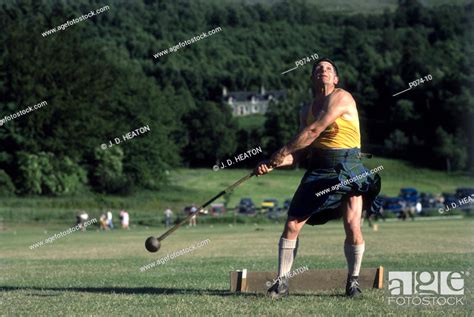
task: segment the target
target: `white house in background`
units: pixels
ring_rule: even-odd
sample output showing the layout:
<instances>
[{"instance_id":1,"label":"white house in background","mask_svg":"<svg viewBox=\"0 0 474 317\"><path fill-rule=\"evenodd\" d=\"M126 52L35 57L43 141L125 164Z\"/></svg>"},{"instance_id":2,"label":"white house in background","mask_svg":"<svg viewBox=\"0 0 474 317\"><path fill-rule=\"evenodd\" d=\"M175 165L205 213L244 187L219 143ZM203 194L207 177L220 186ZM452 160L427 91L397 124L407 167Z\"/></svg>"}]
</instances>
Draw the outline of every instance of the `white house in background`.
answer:
<instances>
[{"instance_id":1,"label":"white house in background","mask_svg":"<svg viewBox=\"0 0 474 317\"><path fill-rule=\"evenodd\" d=\"M238 91L232 92L228 92L227 88L223 86L222 95L223 103L228 105L232 108L233 116L243 116L253 114L265 114L268 107L269 102L273 100L277 102L286 98L286 92L283 90L278 90L266 91L262 85L259 92Z\"/></svg>"}]
</instances>

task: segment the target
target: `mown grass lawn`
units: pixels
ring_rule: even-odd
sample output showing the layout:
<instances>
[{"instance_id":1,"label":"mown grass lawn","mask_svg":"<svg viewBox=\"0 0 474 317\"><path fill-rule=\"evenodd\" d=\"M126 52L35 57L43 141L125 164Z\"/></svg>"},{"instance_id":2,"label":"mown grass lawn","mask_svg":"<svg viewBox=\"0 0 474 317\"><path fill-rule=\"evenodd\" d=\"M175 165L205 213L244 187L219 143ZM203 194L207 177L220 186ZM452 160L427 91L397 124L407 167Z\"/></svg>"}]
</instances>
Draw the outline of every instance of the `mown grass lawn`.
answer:
<instances>
[{"instance_id":1,"label":"mown grass lawn","mask_svg":"<svg viewBox=\"0 0 474 317\"><path fill-rule=\"evenodd\" d=\"M127 231L117 230L109 232L88 231L74 233L37 249L30 250L28 246L68 228L63 226L35 226L7 225L6 231L0 231L0 315L37 315L41 316L76 315L112 316L121 315L145 316L192 315L220 315L285 316L291 314L298 316L353 316L358 315L467 316L473 313L472 276L465 280L465 305L405 308L387 304L387 290L364 290L364 299L351 301L342 296L342 288L314 294L297 294L278 302L256 295L237 295L229 293L229 271L245 268L256 271L277 270L277 242L282 229L280 225L199 226L191 229L181 228L165 240L159 254L148 254L142 246L146 237L162 233L164 229L144 228ZM380 223L378 232L365 227L366 250L363 267L385 266L386 271L472 271L474 260L473 251L474 233L472 220L445 220L439 221L391 222ZM335 222L319 227L305 227L300 235L301 242L294 268L306 265L311 269L324 268L344 268L342 223ZM170 253L187 247L209 238L210 244L144 272L138 268Z\"/></svg>"}]
</instances>

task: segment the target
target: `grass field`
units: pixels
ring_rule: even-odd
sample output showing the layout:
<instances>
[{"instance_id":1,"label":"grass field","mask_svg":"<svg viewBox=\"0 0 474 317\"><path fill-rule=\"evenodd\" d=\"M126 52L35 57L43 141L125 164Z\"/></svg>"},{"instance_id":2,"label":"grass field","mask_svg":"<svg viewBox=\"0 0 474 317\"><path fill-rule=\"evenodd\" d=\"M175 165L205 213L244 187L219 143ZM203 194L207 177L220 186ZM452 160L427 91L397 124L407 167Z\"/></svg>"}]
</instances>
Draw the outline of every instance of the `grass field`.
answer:
<instances>
[{"instance_id":1,"label":"grass field","mask_svg":"<svg viewBox=\"0 0 474 317\"><path fill-rule=\"evenodd\" d=\"M341 296L343 288L315 294L298 294L277 302L263 296L229 294L229 271L245 268L252 270L277 270L277 242L282 229L280 225L248 226L202 226L190 229L182 228L166 240L158 254L148 254L142 245L147 236L160 234L162 229L144 228L128 231L97 232L93 230L73 233L50 244L33 250L28 249L30 245L68 228L63 226L10 226L0 233L0 315L95 315L167 316L172 315L222 315L285 316L291 314L299 316L342 316L351 315L472 316L473 302L473 278L465 278L465 306L425 306L420 310L387 304L387 290L365 290L363 299L351 300ZM380 223L379 232L365 228L366 250L363 267L385 266L386 270L427 271L472 271L474 260L473 220L444 220L438 221L393 222ZM303 228L300 238L300 247L294 268L306 265L311 269L322 268L344 268L342 223L334 222L324 226ZM188 247L206 239L210 240L208 245L141 273L139 268L169 253Z\"/></svg>"},{"instance_id":2,"label":"grass field","mask_svg":"<svg viewBox=\"0 0 474 317\"><path fill-rule=\"evenodd\" d=\"M238 123L239 129L250 130L250 129L254 129L260 127L263 129L265 122L265 116L261 114L254 114L250 115L237 117L235 117Z\"/></svg>"}]
</instances>

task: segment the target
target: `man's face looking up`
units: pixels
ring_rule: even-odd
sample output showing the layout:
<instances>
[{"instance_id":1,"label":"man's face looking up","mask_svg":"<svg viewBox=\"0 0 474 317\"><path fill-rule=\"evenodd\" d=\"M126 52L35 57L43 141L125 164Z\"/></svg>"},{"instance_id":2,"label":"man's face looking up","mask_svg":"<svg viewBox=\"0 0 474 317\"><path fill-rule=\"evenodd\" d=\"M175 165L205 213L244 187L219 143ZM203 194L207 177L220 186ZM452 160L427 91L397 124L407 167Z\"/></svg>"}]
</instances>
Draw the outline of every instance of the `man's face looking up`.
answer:
<instances>
[{"instance_id":1,"label":"man's face looking up","mask_svg":"<svg viewBox=\"0 0 474 317\"><path fill-rule=\"evenodd\" d=\"M313 82L317 84L330 85L336 85L338 82L338 78L336 74L335 70L332 64L328 62L324 61L321 61L315 68L313 72L312 77Z\"/></svg>"}]
</instances>

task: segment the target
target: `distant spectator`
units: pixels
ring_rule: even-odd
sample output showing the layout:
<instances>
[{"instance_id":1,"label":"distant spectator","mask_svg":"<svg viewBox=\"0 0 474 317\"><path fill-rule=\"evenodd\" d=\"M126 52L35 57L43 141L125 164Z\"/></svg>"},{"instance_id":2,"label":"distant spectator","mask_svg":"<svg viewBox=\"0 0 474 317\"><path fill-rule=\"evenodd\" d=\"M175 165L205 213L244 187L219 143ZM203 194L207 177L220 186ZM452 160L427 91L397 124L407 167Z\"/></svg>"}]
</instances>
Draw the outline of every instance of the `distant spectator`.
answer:
<instances>
[{"instance_id":1,"label":"distant spectator","mask_svg":"<svg viewBox=\"0 0 474 317\"><path fill-rule=\"evenodd\" d=\"M76 217L76 226L78 226L82 231L82 222L80 214L77 214Z\"/></svg>"},{"instance_id":2,"label":"distant spectator","mask_svg":"<svg viewBox=\"0 0 474 317\"><path fill-rule=\"evenodd\" d=\"M412 220L413 221L415 220L415 216L416 210L415 204L411 203L410 204L408 210L408 214Z\"/></svg>"},{"instance_id":3,"label":"distant spectator","mask_svg":"<svg viewBox=\"0 0 474 317\"><path fill-rule=\"evenodd\" d=\"M401 208L399 213L398 216L399 219L406 220L407 215L408 211L407 204L405 201L401 200L399 202L400 208Z\"/></svg>"},{"instance_id":4,"label":"distant spectator","mask_svg":"<svg viewBox=\"0 0 474 317\"><path fill-rule=\"evenodd\" d=\"M171 209L169 208L167 208L164 213L165 215L165 226L167 227L171 226L172 222L172 217L173 213Z\"/></svg>"},{"instance_id":5,"label":"distant spectator","mask_svg":"<svg viewBox=\"0 0 474 317\"><path fill-rule=\"evenodd\" d=\"M445 200L444 196L440 194L440 195L437 196L437 202L438 202L442 205L444 205Z\"/></svg>"},{"instance_id":6,"label":"distant spectator","mask_svg":"<svg viewBox=\"0 0 474 317\"><path fill-rule=\"evenodd\" d=\"M83 231L87 230L86 229L86 226L85 228L84 223L88 220L89 216L88 215L85 211L81 211L79 215L76 216L76 225Z\"/></svg>"},{"instance_id":7,"label":"distant spectator","mask_svg":"<svg viewBox=\"0 0 474 317\"><path fill-rule=\"evenodd\" d=\"M369 212L367 211L364 212L364 218L368 221L369 227L373 227L373 220L378 221L379 217L382 218L383 221L385 221L385 219L383 207L381 207L378 214L371 213L369 217Z\"/></svg>"},{"instance_id":8,"label":"distant spectator","mask_svg":"<svg viewBox=\"0 0 474 317\"><path fill-rule=\"evenodd\" d=\"M378 219L378 217L382 218L382 219L385 223L386 218L385 216L385 212L383 207L381 207L379 211L379 214L376 214L376 219Z\"/></svg>"},{"instance_id":9,"label":"distant spectator","mask_svg":"<svg viewBox=\"0 0 474 317\"><path fill-rule=\"evenodd\" d=\"M106 214L103 213L100 217L100 229L103 230L107 230L109 229L107 223L107 218Z\"/></svg>"},{"instance_id":10,"label":"distant spectator","mask_svg":"<svg viewBox=\"0 0 474 317\"><path fill-rule=\"evenodd\" d=\"M372 217L373 219L372 215L369 215L369 212L366 210L364 210L363 213L362 221L365 220L367 220L369 227L372 227L373 223L372 225Z\"/></svg>"},{"instance_id":11,"label":"distant spectator","mask_svg":"<svg viewBox=\"0 0 474 317\"><path fill-rule=\"evenodd\" d=\"M189 226L196 226L196 212L198 211L195 205L193 203L193 205L190 211L191 214L195 214L190 218L189 222Z\"/></svg>"},{"instance_id":12,"label":"distant spectator","mask_svg":"<svg viewBox=\"0 0 474 317\"><path fill-rule=\"evenodd\" d=\"M120 217L122 228L123 229L129 229L129 215L127 211L123 210L120 213Z\"/></svg>"},{"instance_id":13,"label":"distant spectator","mask_svg":"<svg viewBox=\"0 0 474 317\"><path fill-rule=\"evenodd\" d=\"M422 210L422 206L421 202L417 201L419 202L417 202L415 207L416 211L417 214L421 214Z\"/></svg>"},{"instance_id":14,"label":"distant spectator","mask_svg":"<svg viewBox=\"0 0 474 317\"><path fill-rule=\"evenodd\" d=\"M107 213L107 226L111 229L115 228L114 227L112 219L113 217L112 212L109 210Z\"/></svg>"}]
</instances>

